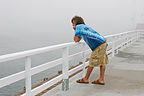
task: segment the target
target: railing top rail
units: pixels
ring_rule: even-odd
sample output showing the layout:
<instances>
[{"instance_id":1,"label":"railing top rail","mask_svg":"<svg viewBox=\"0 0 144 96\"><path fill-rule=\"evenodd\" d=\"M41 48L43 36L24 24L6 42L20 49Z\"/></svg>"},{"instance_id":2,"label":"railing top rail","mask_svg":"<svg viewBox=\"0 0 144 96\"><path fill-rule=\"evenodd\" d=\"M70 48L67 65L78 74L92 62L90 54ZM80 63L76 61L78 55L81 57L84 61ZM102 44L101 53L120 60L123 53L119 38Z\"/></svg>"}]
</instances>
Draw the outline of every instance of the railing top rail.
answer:
<instances>
[{"instance_id":1,"label":"railing top rail","mask_svg":"<svg viewBox=\"0 0 144 96\"><path fill-rule=\"evenodd\" d=\"M65 47L72 46L70 45L76 44L80 44L82 43L68 42L70 43L65 43L51 46L40 48L30 50L21 52L14 53L3 55L0 56L0 63L3 62L7 61L21 58L34 55L42 53L53 50L58 49ZM133 32L135 31L127 31L129 32L125 32L117 34L109 35L103 37L107 38L119 35L128 33Z\"/></svg>"},{"instance_id":2,"label":"railing top rail","mask_svg":"<svg viewBox=\"0 0 144 96\"><path fill-rule=\"evenodd\" d=\"M134 29L133 31L129 31L116 34L113 34L105 36L103 37L107 38L120 35L130 33L135 32Z\"/></svg>"},{"instance_id":3,"label":"railing top rail","mask_svg":"<svg viewBox=\"0 0 144 96\"><path fill-rule=\"evenodd\" d=\"M135 31L144 32L144 30L140 30L138 29Z\"/></svg>"},{"instance_id":4,"label":"railing top rail","mask_svg":"<svg viewBox=\"0 0 144 96\"><path fill-rule=\"evenodd\" d=\"M76 43L72 42L68 42L70 43L65 43L51 46L40 48L29 50L20 52L14 53L3 55L0 56L0 62L4 62L10 60L17 59L25 57L34 55L42 53L53 50L65 47L70 46Z\"/></svg>"}]
</instances>

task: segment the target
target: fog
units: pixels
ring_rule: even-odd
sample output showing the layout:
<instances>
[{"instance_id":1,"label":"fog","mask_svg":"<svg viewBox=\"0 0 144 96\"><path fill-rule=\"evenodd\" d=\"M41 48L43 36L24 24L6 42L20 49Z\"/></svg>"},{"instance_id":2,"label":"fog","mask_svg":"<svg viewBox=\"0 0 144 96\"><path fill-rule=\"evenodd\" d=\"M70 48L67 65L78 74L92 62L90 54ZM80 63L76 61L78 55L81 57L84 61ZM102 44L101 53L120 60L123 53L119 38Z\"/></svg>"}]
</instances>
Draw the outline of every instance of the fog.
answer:
<instances>
[{"instance_id":1,"label":"fog","mask_svg":"<svg viewBox=\"0 0 144 96\"><path fill-rule=\"evenodd\" d=\"M0 50L1 50L0 54L5 54L20 51L36 48L53 45L73 41L74 32L72 28L71 20L73 16L77 15L83 17L85 21L86 24L94 29L98 32L103 35L105 35L123 32L133 30L135 30L137 24L140 23L144 23L142 20L144 20L144 11L142 5L143 7L144 2L141 0L0 0L0 46L1 44Z\"/></svg>"}]
</instances>

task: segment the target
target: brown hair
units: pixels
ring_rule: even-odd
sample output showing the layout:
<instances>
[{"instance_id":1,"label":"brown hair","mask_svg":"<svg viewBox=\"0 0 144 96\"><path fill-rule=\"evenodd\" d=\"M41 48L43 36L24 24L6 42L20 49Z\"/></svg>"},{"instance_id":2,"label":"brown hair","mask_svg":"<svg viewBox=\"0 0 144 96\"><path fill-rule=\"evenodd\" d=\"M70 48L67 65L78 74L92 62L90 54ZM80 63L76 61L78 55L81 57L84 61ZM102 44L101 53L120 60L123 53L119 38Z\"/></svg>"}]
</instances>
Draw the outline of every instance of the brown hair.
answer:
<instances>
[{"instance_id":1,"label":"brown hair","mask_svg":"<svg viewBox=\"0 0 144 96\"><path fill-rule=\"evenodd\" d=\"M71 21L73 24L73 21L76 21L76 25L81 24L85 24L83 18L79 16L74 16Z\"/></svg>"}]
</instances>

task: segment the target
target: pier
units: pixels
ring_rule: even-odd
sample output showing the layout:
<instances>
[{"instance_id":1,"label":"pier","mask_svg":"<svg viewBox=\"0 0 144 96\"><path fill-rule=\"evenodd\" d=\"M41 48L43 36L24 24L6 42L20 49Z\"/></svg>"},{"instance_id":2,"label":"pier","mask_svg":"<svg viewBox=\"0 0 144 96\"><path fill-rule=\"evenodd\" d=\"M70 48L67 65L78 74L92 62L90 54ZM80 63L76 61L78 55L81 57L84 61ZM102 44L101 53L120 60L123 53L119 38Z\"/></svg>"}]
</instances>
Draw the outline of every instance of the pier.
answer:
<instances>
[{"instance_id":1,"label":"pier","mask_svg":"<svg viewBox=\"0 0 144 96\"><path fill-rule=\"evenodd\" d=\"M50 46L21 52L10 54L0 56L0 62L4 62L22 58L26 59L25 60L25 70L0 79L0 88L11 84L23 79L25 79L26 93L25 93L20 96L33 96L38 94L60 81L62 81L62 83L58 85L58 86L47 92L42 95L45 96L95 96L99 95L104 96L143 96L144 92L143 93L144 87L143 88L144 83L144 79L143 75L144 71L144 51L143 46L144 48L143 30L133 30L135 31L122 32L122 33L105 36L107 40L108 45L107 52L110 62L107 66L105 77L105 79L106 85L102 86L103 85L94 85L90 83L88 84L79 84L75 82L77 79L81 78L85 75L86 69L87 65L88 67L88 62L89 61L85 62L87 58L90 58L86 55L91 53L91 50L86 48L86 44L83 41L78 43L73 42ZM36 74L45 70L47 70L54 67L60 65L62 65L62 74L59 75L45 83L33 89L32 90L31 79L32 75ZM31 56L44 53L50 51L55 50L57 49L61 49L62 54L61 58L39 65L35 67L31 68L31 63L32 61ZM75 59L75 56L81 56L83 57L82 64L74 68L70 69L69 68L69 60ZM79 52L75 54L69 55L69 47L71 46L82 46L81 48L81 52ZM90 81L97 79L99 71L99 69L95 68L90 78ZM71 75L81 70L83 70L81 72L75 75L71 78L68 77Z\"/></svg>"}]
</instances>

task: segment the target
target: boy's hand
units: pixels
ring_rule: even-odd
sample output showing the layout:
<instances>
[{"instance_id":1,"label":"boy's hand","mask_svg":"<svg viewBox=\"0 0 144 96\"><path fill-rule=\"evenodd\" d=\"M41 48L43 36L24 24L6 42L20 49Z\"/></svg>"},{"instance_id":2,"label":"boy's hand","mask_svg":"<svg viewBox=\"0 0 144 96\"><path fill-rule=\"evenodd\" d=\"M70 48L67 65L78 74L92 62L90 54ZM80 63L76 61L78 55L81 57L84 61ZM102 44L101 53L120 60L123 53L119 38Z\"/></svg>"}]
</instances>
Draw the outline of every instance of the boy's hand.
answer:
<instances>
[{"instance_id":1,"label":"boy's hand","mask_svg":"<svg viewBox=\"0 0 144 96\"><path fill-rule=\"evenodd\" d=\"M80 38L76 36L74 36L74 40L75 42L79 42L81 40L81 36Z\"/></svg>"}]
</instances>

